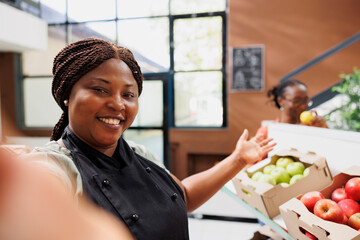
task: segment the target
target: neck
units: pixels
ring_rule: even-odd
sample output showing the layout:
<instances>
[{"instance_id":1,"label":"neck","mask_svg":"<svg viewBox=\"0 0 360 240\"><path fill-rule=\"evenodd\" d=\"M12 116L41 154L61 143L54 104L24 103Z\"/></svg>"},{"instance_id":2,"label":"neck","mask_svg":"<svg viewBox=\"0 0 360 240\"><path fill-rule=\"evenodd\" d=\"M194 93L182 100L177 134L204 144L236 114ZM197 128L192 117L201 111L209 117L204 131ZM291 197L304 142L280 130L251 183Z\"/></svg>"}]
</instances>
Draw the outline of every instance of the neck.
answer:
<instances>
[{"instance_id":1,"label":"neck","mask_svg":"<svg viewBox=\"0 0 360 240\"><path fill-rule=\"evenodd\" d=\"M110 157L113 157L114 153L115 153L116 147L115 148L111 147L112 148L101 149L97 149L97 150Z\"/></svg>"},{"instance_id":2,"label":"neck","mask_svg":"<svg viewBox=\"0 0 360 240\"><path fill-rule=\"evenodd\" d=\"M78 137L81 141L93 148L102 153L110 157L113 157L114 154L117 146L117 142L116 144L105 147L97 146L93 146L89 144L85 141L84 141L79 137ZM57 141L62 147L66 148L65 144L64 144L62 139L61 138ZM75 133L73 134L77 136Z\"/></svg>"}]
</instances>

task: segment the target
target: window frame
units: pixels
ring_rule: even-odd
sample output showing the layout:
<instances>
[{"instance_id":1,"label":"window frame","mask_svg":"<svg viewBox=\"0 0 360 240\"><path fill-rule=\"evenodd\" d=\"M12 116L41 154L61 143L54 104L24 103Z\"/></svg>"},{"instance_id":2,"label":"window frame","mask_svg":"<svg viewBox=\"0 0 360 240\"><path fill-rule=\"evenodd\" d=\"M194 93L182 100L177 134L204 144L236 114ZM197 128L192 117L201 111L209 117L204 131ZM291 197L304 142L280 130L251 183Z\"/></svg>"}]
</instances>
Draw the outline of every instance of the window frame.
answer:
<instances>
[{"instance_id":1,"label":"window frame","mask_svg":"<svg viewBox=\"0 0 360 240\"><path fill-rule=\"evenodd\" d=\"M212 129L225 128L228 126L227 109L227 69L226 65L227 53L227 16L226 12L219 11L217 12L213 12L193 14L169 15L170 33L170 68L171 78L169 82L171 82L171 87L170 91L169 96L171 96L170 102L171 106L170 108L171 110L169 115L170 117L169 122L171 127L182 129L205 129L209 128ZM174 80L174 76L176 73L187 72L210 72L212 71L218 71L222 72L222 96L223 112L222 114L223 122L221 126L176 126L175 121L175 101L174 97L175 95ZM174 54L174 22L179 19L201 18L204 17L214 17L218 16L222 18L222 68L215 70L202 70L180 71L175 71Z\"/></svg>"}]
</instances>

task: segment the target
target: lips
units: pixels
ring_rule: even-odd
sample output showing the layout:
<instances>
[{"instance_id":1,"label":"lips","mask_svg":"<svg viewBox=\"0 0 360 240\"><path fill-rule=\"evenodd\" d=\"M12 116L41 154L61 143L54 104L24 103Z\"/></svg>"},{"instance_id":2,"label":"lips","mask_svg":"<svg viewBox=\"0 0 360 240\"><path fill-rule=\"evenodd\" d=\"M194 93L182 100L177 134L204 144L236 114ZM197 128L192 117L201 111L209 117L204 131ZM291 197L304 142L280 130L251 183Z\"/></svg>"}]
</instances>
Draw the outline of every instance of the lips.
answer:
<instances>
[{"instance_id":1,"label":"lips","mask_svg":"<svg viewBox=\"0 0 360 240\"><path fill-rule=\"evenodd\" d=\"M120 119L119 117L114 118L116 117L99 117L98 119L102 122L106 123L107 124L114 125L118 125L122 122L120 121L124 121L124 119Z\"/></svg>"}]
</instances>

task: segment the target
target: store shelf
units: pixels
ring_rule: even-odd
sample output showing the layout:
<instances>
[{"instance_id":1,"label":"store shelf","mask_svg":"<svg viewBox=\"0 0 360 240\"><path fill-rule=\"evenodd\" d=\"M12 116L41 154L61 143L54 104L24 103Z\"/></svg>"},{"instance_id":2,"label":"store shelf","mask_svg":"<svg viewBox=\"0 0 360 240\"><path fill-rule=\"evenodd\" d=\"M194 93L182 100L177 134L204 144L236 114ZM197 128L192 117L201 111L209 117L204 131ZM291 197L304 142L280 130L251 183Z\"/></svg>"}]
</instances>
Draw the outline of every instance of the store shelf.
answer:
<instances>
[{"instance_id":1,"label":"store shelf","mask_svg":"<svg viewBox=\"0 0 360 240\"><path fill-rule=\"evenodd\" d=\"M276 217L273 219L271 219L266 216L259 211L249 205L244 201L242 200L236 195L234 186L233 186L232 182L228 182L222 189L222 191L226 193L227 195L231 197L247 209L253 214L261 221L272 228L275 231L284 238L288 240L295 240L295 238L294 238L287 233L281 226L285 226L280 215Z\"/></svg>"}]
</instances>

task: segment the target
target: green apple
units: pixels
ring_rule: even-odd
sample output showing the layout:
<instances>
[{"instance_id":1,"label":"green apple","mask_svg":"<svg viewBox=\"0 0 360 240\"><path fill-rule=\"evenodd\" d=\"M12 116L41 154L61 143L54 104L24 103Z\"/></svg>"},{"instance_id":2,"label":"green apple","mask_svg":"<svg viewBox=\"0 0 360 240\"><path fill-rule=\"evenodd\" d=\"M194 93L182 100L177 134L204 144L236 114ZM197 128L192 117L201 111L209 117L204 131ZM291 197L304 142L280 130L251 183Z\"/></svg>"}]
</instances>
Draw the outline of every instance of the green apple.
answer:
<instances>
[{"instance_id":1,"label":"green apple","mask_svg":"<svg viewBox=\"0 0 360 240\"><path fill-rule=\"evenodd\" d=\"M305 167L303 163L301 162L291 162L293 163L289 163L286 168L287 172L292 176L299 174L303 174Z\"/></svg>"},{"instance_id":2,"label":"green apple","mask_svg":"<svg viewBox=\"0 0 360 240\"><path fill-rule=\"evenodd\" d=\"M308 167L306 168L305 169L303 173L304 177L308 175L310 171L310 168Z\"/></svg>"},{"instance_id":3,"label":"green apple","mask_svg":"<svg viewBox=\"0 0 360 240\"><path fill-rule=\"evenodd\" d=\"M286 166L290 163L294 162L294 160L290 157L281 157L279 158L278 158L276 162L276 166L280 167L284 167L282 168L286 169Z\"/></svg>"},{"instance_id":4,"label":"green apple","mask_svg":"<svg viewBox=\"0 0 360 240\"><path fill-rule=\"evenodd\" d=\"M269 183L273 185L276 185L276 181L275 180L271 175L264 174L259 178L258 182L264 182Z\"/></svg>"},{"instance_id":5,"label":"green apple","mask_svg":"<svg viewBox=\"0 0 360 240\"><path fill-rule=\"evenodd\" d=\"M256 181L260 180L258 179L264 174L260 171L258 171L254 173L251 177L252 180Z\"/></svg>"},{"instance_id":6,"label":"green apple","mask_svg":"<svg viewBox=\"0 0 360 240\"><path fill-rule=\"evenodd\" d=\"M283 183L289 183L290 179L290 175L289 174L284 168L280 167L275 167L271 172L271 174L270 175L275 179L276 183L276 184Z\"/></svg>"},{"instance_id":7,"label":"green apple","mask_svg":"<svg viewBox=\"0 0 360 240\"><path fill-rule=\"evenodd\" d=\"M281 186L285 188L290 186L290 184L288 183L280 183Z\"/></svg>"},{"instance_id":8,"label":"green apple","mask_svg":"<svg viewBox=\"0 0 360 240\"><path fill-rule=\"evenodd\" d=\"M271 164L266 166L263 168L263 173L266 174L270 175L271 171L275 168L277 167L273 164Z\"/></svg>"},{"instance_id":9,"label":"green apple","mask_svg":"<svg viewBox=\"0 0 360 240\"><path fill-rule=\"evenodd\" d=\"M303 176L305 175L299 174L292 176L289 183L291 185L295 183L299 180L305 177Z\"/></svg>"}]
</instances>

